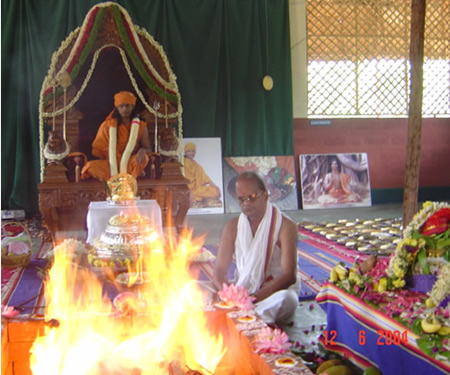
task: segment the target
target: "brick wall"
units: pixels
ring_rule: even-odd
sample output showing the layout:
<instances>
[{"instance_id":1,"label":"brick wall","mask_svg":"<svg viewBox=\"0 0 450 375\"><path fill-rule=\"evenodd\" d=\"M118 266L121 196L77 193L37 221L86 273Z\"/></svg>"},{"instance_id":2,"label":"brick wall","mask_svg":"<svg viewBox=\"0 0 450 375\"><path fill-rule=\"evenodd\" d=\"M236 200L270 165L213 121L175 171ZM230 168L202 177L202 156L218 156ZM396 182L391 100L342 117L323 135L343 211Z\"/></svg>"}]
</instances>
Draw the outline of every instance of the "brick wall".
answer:
<instances>
[{"instance_id":1,"label":"brick wall","mask_svg":"<svg viewBox=\"0 0 450 375\"><path fill-rule=\"evenodd\" d=\"M294 122L294 147L298 172L298 154L338 153L353 153L364 152L368 154L371 189L381 189L402 188L403 184L406 153L407 135L407 119L332 119L330 126L310 126L310 120L297 118ZM420 187L435 187L450 186L450 119L423 119Z\"/></svg>"}]
</instances>

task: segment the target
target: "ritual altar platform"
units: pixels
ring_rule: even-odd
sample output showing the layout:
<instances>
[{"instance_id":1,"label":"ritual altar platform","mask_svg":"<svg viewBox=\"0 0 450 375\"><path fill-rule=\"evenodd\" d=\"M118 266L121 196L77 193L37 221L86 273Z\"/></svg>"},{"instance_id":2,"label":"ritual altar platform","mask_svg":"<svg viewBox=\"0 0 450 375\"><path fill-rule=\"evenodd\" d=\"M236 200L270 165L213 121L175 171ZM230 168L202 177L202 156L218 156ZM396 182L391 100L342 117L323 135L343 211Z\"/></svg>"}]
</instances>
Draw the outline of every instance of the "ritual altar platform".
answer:
<instances>
[{"instance_id":1,"label":"ritual altar platform","mask_svg":"<svg viewBox=\"0 0 450 375\"><path fill-rule=\"evenodd\" d=\"M450 365L440 361L424 353L418 346L416 340L420 338L410 328L406 327L380 310L376 309L354 295L350 294L331 283L326 283L315 299L327 314L327 328L326 335L321 336L320 340L326 349L337 352L346 356L361 367L377 366L383 375L412 374L450 374Z\"/></svg>"}]
</instances>

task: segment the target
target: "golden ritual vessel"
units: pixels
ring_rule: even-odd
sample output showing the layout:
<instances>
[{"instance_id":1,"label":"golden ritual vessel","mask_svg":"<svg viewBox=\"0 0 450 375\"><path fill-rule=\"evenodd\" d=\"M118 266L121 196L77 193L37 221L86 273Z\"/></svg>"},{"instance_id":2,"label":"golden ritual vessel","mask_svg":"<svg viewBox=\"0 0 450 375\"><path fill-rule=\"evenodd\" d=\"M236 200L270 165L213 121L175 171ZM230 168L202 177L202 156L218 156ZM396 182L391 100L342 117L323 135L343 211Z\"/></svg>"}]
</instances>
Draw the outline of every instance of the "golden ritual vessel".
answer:
<instances>
[{"instance_id":1,"label":"golden ritual vessel","mask_svg":"<svg viewBox=\"0 0 450 375\"><path fill-rule=\"evenodd\" d=\"M110 194L110 204L126 205L125 209L110 218L106 227L99 238L94 240L93 247L88 257L89 263L95 270L104 270L109 269L113 271L120 272L128 270L130 266L133 266L142 254L143 250L151 244L156 238L157 233L152 227L151 221L148 217L140 215L135 205L136 201L137 185L136 180L130 175L123 173L112 177L108 182L108 186Z\"/></svg>"},{"instance_id":2,"label":"golden ritual vessel","mask_svg":"<svg viewBox=\"0 0 450 375\"><path fill-rule=\"evenodd\" d=\"M110 199L109 197L110 202L114 203L123 204L133 204L137 198L137 181L130 174L124 173L120 173L112 177L111 177L107 183Z\"/></svg>"}]
</instances>

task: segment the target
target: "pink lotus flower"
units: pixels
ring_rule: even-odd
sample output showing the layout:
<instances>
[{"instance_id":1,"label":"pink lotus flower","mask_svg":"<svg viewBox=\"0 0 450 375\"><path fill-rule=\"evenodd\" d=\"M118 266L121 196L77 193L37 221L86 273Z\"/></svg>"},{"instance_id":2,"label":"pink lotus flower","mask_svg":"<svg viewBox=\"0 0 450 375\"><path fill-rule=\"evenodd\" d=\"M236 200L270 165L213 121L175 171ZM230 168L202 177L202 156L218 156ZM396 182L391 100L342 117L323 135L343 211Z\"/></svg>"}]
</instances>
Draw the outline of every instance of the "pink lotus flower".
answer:
<instances>
[{"instance_id":1,"label":"pink lotus flower","mask_svg":"<svg viewBox=\"0 0 450 375\"><path fill-rule=\"evenodd\" d=\"M16 316L19 315L20 311L16 310L15 309L13 306L1 305L1 316L4 317L11 318Z\"/></svg>"},{"instance_id":2,"label":"pink lotus flower","mask_svg":"<svg viewBox=\"0 0 450 375\"><path fill-rule=\"evenodd\" d=\"M230 304L243 310L250 310L254 308L253 299L245 288L241 286L237 286L233 284L227 285L223 283L223 289L217 293L221 300Z\"/></svg>"},{"instance_id":3,"label":"pink lotus flower","mask_svg":"<svg viewBox=\"0 0 450 375\"><path fill-rule=\"evenodd\" d=\"M278 328L274 329L267 327L260 330L255 340L255 353L267 353L282 354L289 350L293 344L289 342L289 336Z\"/></svg>"}]
</instances>

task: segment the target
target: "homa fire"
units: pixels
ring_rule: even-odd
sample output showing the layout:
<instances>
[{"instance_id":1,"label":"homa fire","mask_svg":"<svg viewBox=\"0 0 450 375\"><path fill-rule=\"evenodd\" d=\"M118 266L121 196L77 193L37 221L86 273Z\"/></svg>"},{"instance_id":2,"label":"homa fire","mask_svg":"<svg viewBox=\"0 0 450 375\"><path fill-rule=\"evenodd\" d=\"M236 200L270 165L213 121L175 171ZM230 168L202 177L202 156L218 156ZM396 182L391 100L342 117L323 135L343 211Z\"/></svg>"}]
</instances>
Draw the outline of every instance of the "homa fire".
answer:
<instances>
[{"instance_id":1,"label":"homa fire","mask_svg":"<svg viewBox=\"0 0 450 375\"><path fill-rule=\"evenodd\" d=\"M222 335L209 329L206 314L202 309L205 297L190 273L188 265L189 259L201 246L201 242L192 239L189 233L176 240L164 243L158 235L150 235L150 240L138 246L138 259L128 267L126 288L114 277L115 273L94 273L91 268L73 260L73 248L55 252L54 263L45 282L46 320L52 319L60 323L47 328L45 335L37 338L31 350L31 368L34 374L78 374L167 374L174 373L213 374L226 351ZM119 290L129 290L112 301L104 291L107 283L114 283Z\"/></svg>"}]
</instances>

